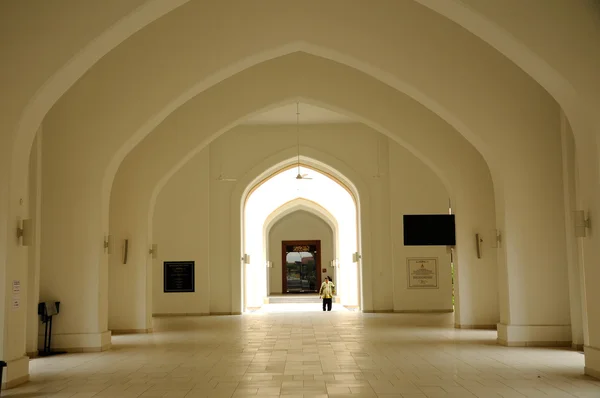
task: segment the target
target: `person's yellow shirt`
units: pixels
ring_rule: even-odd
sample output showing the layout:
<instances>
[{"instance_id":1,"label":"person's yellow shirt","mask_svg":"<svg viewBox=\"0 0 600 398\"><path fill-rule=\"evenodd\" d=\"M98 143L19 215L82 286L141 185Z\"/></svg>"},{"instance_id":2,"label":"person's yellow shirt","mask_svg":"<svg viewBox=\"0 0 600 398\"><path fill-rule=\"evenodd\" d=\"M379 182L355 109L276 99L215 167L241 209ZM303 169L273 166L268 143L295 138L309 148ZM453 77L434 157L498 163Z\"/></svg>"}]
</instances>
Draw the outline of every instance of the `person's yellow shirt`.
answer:
<instances>
[{"instance_id":1,"label":"person's yellow shirt","mask_svg":"<svg viewBox=\"0 0 600 398\"><path fill-rule=\"evenodd\" d=\"M335 295L335 286L332 282L328 281L324 281L321 286L320 290L319 295L322 298L330 299L331 298Z\"/></svg>"}]
</instances>

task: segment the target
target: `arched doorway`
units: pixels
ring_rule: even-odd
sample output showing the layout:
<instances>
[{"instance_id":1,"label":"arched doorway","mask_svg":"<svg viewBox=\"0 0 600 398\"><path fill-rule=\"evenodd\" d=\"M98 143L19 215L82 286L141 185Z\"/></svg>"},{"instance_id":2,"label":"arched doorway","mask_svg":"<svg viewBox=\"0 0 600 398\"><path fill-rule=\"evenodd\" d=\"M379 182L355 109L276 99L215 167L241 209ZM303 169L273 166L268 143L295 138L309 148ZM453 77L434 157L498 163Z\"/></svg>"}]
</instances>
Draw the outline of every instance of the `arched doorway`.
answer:
<instances>
[{"instance_id":1,"label":"arched doorway","mask_svg":"<svg viewBox=\"0 0 600 398\"><path fill-rule=\"evenodd\" d=\"M268 267L268 281L269 303L291 301L286 298L278 297L288 293L298 292L303 293L308 292L302 284L295 283L296 287L288 285L288 278L295 277L291 272L283 256L289 257L290 253L283 249L292 240L314 240L309 242L320 246L318 255L314 257L310 254L298 249L292 256L303 258L310 262L312 256L317 269L322 271L316 273L315 278L318 285L328 277L337 282L336 274L338 262L336 254L340 252L339 243L339 226L334 216L319 204L303 198L298 198L284 204L271 213L265 222L264 227L265 250ZM309 298L308 303L317 300ZM291 285L295 285L293 280Z\"/></svg>"},{"instance_id":2,"label":"arched doorway","mask_svg":"<svg viewBox=\"0 0 600 398\"><path fill-rule=\"evenodd\" d=\"M268 282L269 278L268 271L271 265L279 262L269 257L267 249L268 238L266 232L279 213L289 211L289 203L302 200L305 206L323 210L333 218L329 222L335 226L335 260L330 264L322 264L322 268L334 267L339 300L342 305L360 308L362 301L360 250L360 236L359 209L356 190L340 182L346 179L333 169L323 170L302 164L292 165L287 164L271 175L262 176L243 198L242 207L242 266L243 282L242 309L257 308L262 306L269 293ZM311 278L318 278L318 275L312 275ZM322 269L314 269L320 273Z\"/></svg>"}]
</instances>

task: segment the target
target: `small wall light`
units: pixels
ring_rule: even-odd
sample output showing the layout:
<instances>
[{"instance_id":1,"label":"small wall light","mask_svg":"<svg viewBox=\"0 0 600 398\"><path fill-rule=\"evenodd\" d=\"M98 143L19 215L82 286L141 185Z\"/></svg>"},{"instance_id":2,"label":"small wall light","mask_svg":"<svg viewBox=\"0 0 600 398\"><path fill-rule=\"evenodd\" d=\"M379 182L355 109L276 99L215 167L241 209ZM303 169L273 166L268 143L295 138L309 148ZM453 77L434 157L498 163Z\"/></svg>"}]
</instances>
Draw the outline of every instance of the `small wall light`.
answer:
<instances>
[{"instance_id":1,"label":"small wall light","mask_svg":"<svg viewBox=\"0 0 600 398\"><path fill-rule=\"evenodd\" d=\"M573 212L573 217L575 233L575 237L586 237L587 233L587 229L591 228L591 222L589 217L586 217L585 211L581 210L577 210Z\"/></svg>"},{"instance_id":2,"label":"small wall light","mask_svg":"<svg viewBox=\"0 0 600 398\"><path fill-rule=\"evenodd\" d=\"M482 250L481 252L483 240L479 233L475 234L476 248L477 257L479 260L482 256Z\"/></svg>"},{"instance_id":3,"label":"small wall light","mask_svg":"<svg viewBox=\"0 0 600 398\"><path fill-rule=\"evenodd\" d=\"M149 249L149 254L151 254L152 258L153 259L157 259L158 253L158 245L156 244L152 244L150 250Z\"/></svg>"},{"instance_id":4,"label":"small wall light","mask_svg":"<svg viewBox=\"0 0 600 398\"><path fill-rule=\"evenodd\" d=\"M123 251L123 264L127 264L128 256L129 240L127 239L124 240Z\"/></svg>"},{"instance_id":5,"label":"small wall light","mask_svg":"<svg viewBox=\"0 0 600 398\"><path fill-rule=\"evenodd\" d=\"M104 239L103 246L105 253L110 254L112 254L113 250L113 240L112 235L106 235Z\"/></svg>"},{"instance_id":6,"label":"small wall light","mask_svg":"<svg viewBox=\"0 0 600 398\"><path fill-rule=\"evenodd\" d=\"M16 234L20 245L25 246L31 246L33 243L33 224L31 219L20 220L19 218L18 222Z\"/></svg>"}]
</instances>

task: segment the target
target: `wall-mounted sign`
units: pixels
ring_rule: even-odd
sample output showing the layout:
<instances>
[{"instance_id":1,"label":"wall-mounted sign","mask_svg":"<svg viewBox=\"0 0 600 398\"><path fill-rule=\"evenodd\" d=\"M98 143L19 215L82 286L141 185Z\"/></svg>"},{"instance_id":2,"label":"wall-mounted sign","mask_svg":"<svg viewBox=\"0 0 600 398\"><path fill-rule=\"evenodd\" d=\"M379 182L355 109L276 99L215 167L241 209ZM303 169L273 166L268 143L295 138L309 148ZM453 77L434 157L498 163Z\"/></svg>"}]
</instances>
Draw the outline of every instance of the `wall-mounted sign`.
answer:
<instances>
[{"instance_id":1,"label":"wall-mounted sign","mask_svg":"<svg viewBox=\"0 0 600 398\"><path fill-rule=\"evenodd\" d=\"M311 246L309 245L296 245L294 246L293 247L293 252L310 252L311 250Z\"/></svg>"},{"instance_id":2,"label":"wall-mounted sign","mask_svg":"<svg viewBox=\"0 0 600 398\"><path fill-rule=\"evenodd\" d=\"M437 258L407 258L407 265L408 288L438 288L438 275Z\"/></svg>"},{"instance_id":3,"label":"wall-mounted sign","mask_svg":"<svg viewBox=\"0 0 600 398\"><path fill-rule=\"evenodd\" d=\"M21 286L21 282L18 280L13 280L12 285L12 309L17 311L20 307Z\"/></svg>"},{"instance_id":4,"label":"wall-mounted sign","mask_svg":"<svg viewBox=\"0 0 600 398\"><path fill-rule=\"evenodd\" d=\"M15 294L20 294L21 290L21 282L18 280L13 280L12 287L12 293Z\"/></svg>"},{"instance_id":5,"label":"wall-mounted sign","mask_svg":"<svg viewBox=\"0 0 600 398\"><path fill-rule=\"evenodd\" d=\"M195 292L195 280L194 275L195 261L171 261L169 262L164 262L164 293L172 293Z\"/></svg>"}]
</instances>

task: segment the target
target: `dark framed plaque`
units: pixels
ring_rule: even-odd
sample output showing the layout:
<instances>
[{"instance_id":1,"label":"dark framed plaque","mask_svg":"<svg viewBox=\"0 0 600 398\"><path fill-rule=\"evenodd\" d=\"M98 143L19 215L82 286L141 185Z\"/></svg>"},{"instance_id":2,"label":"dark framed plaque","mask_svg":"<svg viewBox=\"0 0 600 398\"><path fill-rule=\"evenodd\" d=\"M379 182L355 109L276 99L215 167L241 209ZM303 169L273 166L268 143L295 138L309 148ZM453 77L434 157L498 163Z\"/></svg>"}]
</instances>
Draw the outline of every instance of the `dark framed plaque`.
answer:
<instances>
[{"instance_id":1,"label":"dark framed plaque","mask_svg":"<svg viewBox=\"0 0 600 398\"><path fill-rule=\"evenodd\" d=\"M164 261L164 293L174 293L195 292L195 280L194 275L195 261Z\"/></svg>"}]
</instances>

